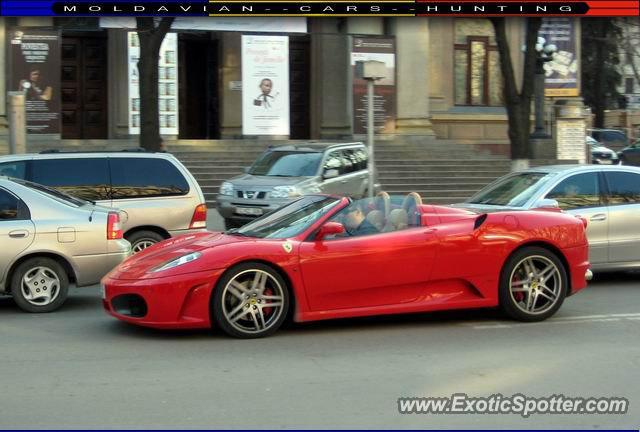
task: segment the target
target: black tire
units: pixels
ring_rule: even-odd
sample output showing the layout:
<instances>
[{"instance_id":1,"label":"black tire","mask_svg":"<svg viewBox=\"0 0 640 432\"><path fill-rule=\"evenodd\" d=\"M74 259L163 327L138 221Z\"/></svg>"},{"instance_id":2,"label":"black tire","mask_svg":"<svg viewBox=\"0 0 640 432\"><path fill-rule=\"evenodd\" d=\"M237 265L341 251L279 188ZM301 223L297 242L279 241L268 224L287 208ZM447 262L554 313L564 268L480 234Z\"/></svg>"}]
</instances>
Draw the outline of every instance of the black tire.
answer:
<instances>
[{"instance_id":1,"label":"black tire","mask_svg":"<svg viewBox=\"0 0 640 432\"><path fill-rule=\"evenodd\" d=\"M132 253L137 253L154 244L166 240L163 236L154 231L142 230L140 231L136 231L131 233L126 236L126 240L130 242L132 246Z\"/></svg>"},{"instance_id":2,"label":"black tire","mask_svg":"<svg viewBox=\"0 0 640 432\"><path fill-rule=\"evenodd\" d=\"M11 279L11 293L14 300L19 307L26 312L35 313L42 313L51 312L61 307L66 300L68 295L69 279L67 274L62 265L53 259L45 257L36 257L28 259L19 265L15 270ZM34 277L39 274L43 278L29 283L23 280L25 277ZM48 290L49 300L44 295Z\"/></svg>"},{"instance_id":3,"label":"black tire","mask_svg":"<svg viewBox=\"0 0 640 432\"><path fill-rule=\"evenodd\" d=\"M230 336L243 339L259 338L269 336L278 330L285 320L289 311L289 291L286 283L276 270L265 264L253 262L247 262L236 266L227 271L220 279L214 289L211 305L212 324L216 325ZM255 287L251 286L256 273L267 275L262 294L257 283ZM235 284L231 286L232 281L241 285L247 282L246 291L239 290ZM260 323L265 324L261 330ZM280 296L281 302L275 299ZM269 307L276 304L280 305L276 307Z\"/></svg>"},{"instance_id":4,"label":"black tire","mask_svg":"<svg viewBox=\"0 0 640 432\"><path fill-rule=\"evenodd\" d=\"M506 262L501 273L499 291L499 300L501 309L511 318L521 321L532 322L544 320L555 314L562 304L567 294L569 286L567 272L561 260L553 253L545 248L537 247L525 247L515 252ZM530 278L531 271L527 275L527 269L531 269L531 261L534 266L533 272L537 272L538 277ZM550 269L549 274L542 277L543 283L538 279L545 269ZM543 306L535 311L537 305ZM552 263L555 268L551 268ZM549 282L552 275L553 279Z\"/></svg>"}]
</instances>

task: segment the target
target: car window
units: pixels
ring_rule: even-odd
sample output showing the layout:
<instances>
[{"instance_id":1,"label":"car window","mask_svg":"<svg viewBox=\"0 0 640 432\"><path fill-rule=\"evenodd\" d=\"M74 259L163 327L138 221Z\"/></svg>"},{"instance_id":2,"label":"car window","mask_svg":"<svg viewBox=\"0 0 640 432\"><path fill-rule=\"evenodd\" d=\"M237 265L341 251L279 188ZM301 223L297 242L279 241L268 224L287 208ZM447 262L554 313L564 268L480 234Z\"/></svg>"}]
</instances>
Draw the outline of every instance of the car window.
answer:
<instances>
[{"instance_id":1,"label":"car window","mask_svg":"<svg viewBox=\"0 0 640 432\"><path fill-rule=\"evenodd\" d=\"M303 232L316 221L328 212L340 202L340 200L332 197L317 195L310 195L299 199L247 224L236 230L232 230L228 233L252 237L278 239L293 237Z\"/></svg>"},{"instance_id":2,"label":"car window","mask_svg":"<svg viewBox=\"0 0 640 432\"><path fill-rule=\"evenodd\" d=\"M620 142L627 143L627 139L626 135L621 132L613 131L603 131L602 133L602 137L605 142Z\"/></svg>"},{"instance_id":3,"label":"car window","mask_svg":"<svg viewBox=\"0 0 640 432\"><path fill-rule=\"evenodd\" d=\"M473 204L520 207L525 205L529 199L539 191L554 176L552 174L533 172L525 172L505 176L488 185L471 198L467 202Z\"/></svg>"},{"instance_id":4,"label":"car window","mask_svg":"<svg viewBox=\"0 0 640 432\"><path fill-rule=\"evenodd\" d=\"M30 181L48 186L67 194L91 201L110 199L110 191L108 165L107 158L70 158L66 159L38 159L31 161L31 176Z\"/></svg>"},{"instance_id":5,"label":"car window","mask_svg":"<svg viewBox=\"0 0 640 432\"><path fill-rule=\"evenodd\" d=\"M16 197L5 190L0 189L0 222L4 220L14 220L18 219L18 215L19 201Z\"/></svg>"},{"instance_id":6,"label":"car window","mask_svg":"<svg viewBox=\"0 0 640 432\"><path fill-rule=\"evenodd\" d=\"M565 210L588 207L596 207L601 205L601 199L597 172L592 172L574 175L562 181L551 190L545 198L554 199L558 202L561 209Z\"/></svg>"},{"instance_id":7,"label":"car window","mask_svg":"<svg viewBox=\"0 0 640 432\"><path fill-rule=\"evenodd\" d=\"M338 150L334 150L328 154L323 166L323 171L334 170L338 170L340 175L344 174L345 170L345 161L343 157L342 151Z\"/></svg>"},{"instance_id":8,"label":"car window","mask_svg":"<svg viewBox=\"0 0 640 432\"><path fill-rule=\"evenodd\" d=\"M164 159L140 158L110 158L110 167L113 199L120 199L186 195L189 191L189 186L186 179L174 164Z\"/></svg>"},{"instance_id":9,"label":"car window","mask_svg":"<svg viewBox=\"0 0 640 432\"><path fill-rule=\"evenodd\" d=\"M268 151L259 157L259 159L253 164L248 173L253 175L291 177L308 177L317 175L318 169L322 155L320 152L298 152L276 151Z\"/></svg>"},{"instance_id":10,"label":"car window","mask_svg":"<svg viewBox=\"0 0 640 432\"><path fill-rule=\"evenodd\" d=\"M26 173L26 161L14 161L10 162L0 163L0 176L5 176L22 179L25 179Z\"/></svg>"},{"instance_id":11,"label":"car window","mask_svg":"<svg viewBox=\"0 0 640 432\"><path fill-rule=\"evenodd\" d=\"M629 204L635 204L640 203L640 175L638 174L627 172L605 172L605 177L609 188L608 201L610 205Z\"/></svg>"}]
</instances>

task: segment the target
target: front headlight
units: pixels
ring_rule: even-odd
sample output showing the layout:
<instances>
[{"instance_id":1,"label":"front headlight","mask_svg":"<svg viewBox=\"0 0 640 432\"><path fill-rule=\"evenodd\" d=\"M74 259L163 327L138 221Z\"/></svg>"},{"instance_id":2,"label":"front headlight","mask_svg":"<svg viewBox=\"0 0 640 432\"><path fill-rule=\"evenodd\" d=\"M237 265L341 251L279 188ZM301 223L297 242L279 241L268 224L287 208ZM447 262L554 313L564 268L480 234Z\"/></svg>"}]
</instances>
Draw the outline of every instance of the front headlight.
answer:
<instances>
[{"instance_id":1,"label":"front headlight","mask_svg":"<svg viewBox=\"0 0 640 432\"><path fill-rule=\"evenodd\" d=\"M293 198L301 196L302 194L300 190L294 186L276 186L270 193L270 198Z\"/></svg>"},{"instance_id":2,"label":"front headlight","mask_svg":"<svg viewBox=\"0 0 640 432\"><path fill-rule=\"evenodd\" d=\"M195 252L179 257L151 270L153 272L158 272L163 271L183 265L196 260L202 256L202 252Z\"/></svg>"},{"instance_id":3,"label":"front headlight","mask_svg":"<svg viewBox=\"0 0 640 432\"><path fill-rule=\"evenodd\" d=\"M223 182L220 187L219 192L220 195L232 196L233 194L233 184L228 182Z\"/></svg>"}]
</instances>

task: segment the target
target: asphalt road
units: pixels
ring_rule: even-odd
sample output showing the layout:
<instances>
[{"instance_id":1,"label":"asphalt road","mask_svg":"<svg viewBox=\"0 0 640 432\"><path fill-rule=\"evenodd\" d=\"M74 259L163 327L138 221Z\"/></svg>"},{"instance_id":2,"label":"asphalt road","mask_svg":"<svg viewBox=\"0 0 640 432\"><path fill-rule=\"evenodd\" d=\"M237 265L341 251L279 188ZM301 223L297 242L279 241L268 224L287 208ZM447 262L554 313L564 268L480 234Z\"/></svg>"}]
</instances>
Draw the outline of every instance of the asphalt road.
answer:
<instances>
[{"instance_id":1,"label":"asphalt road","mask_svg":"<svg viewBox=\"0 0 640 432\"><path fill-rule=\"evenodd\" d=\"M638 429L640 416L640 318L640 274L600 277L589 288L567 300L557 315L545 323L523 324L506 320L494 310L345 320L292 325L268 339L247 341L231 339L216 331L156 331L123 324L102 312L98 286L73 290L66 306L56 313L32 315L20 312L9 297L0 299L0 328L2 405L0 428L448 428L617 428ZM525 394L538 397L559 394L577 397L623 396L630 400L627 415L533 415L526 419L518 415L457 415L398 414L398 396L443 397L462 392L476 396Z\"/></svg>"}]
</instances>

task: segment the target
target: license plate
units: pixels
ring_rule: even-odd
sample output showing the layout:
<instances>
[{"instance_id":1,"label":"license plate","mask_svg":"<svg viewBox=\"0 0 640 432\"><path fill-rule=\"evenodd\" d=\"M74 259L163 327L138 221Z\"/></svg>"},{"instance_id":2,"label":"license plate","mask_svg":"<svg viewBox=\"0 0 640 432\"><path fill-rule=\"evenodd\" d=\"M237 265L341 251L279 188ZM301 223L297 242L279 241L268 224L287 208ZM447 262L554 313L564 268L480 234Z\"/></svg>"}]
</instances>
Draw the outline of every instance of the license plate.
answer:
<instances>
[{"instance_id":1,"label":"license plate","mask_svg":"<svg viewBox=\"0 0 640 432\"><path fill-rule=\"evenodd\" d=\"M101 298L104 300L106 300L106 293L105 286L102 284L101 283L100 290Z\"/></svg>"},{"instance_id":2,"label":"license plate","mask_svg":"<svg viewBox=\"0 0 640 432\"><path fill-rule=\"evenodd\" d=\"M237 207L235 211L236 211L237 214L244 215L258 216L263 214L263 210L260 208L255 208Z\"/></svg>"}]
</instances>

